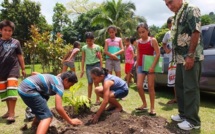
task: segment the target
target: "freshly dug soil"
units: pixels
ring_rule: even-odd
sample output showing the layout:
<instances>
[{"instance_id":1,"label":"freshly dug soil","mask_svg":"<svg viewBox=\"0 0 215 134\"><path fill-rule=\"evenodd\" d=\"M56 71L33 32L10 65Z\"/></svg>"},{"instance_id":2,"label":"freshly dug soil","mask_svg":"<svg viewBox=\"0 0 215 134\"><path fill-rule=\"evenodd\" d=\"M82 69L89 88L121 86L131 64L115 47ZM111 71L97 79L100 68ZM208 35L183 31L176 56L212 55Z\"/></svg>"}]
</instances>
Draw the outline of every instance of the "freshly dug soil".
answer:
<instances>
[{"instance_id":1,"label":"freshly dug soil","mask_svg":"<svg viewBox=\"0 0 215 134\"><path fill-rule=\"evenodd\" d=\"M64 107L70 117L74 118L78 118L82 120L84 124L79 126L74 126L70 125L64 120L59 116L55 109L52 109L53 115L54 113L54 118L49 129L48 133L51 134L169 134L173 133L178 134L187 134L190 132L180 130L180 129L176 127L176 123L168 123L165 118L157 116L153 117L146 115L137 116L126 113L127 112L115 113L105 112L102 116L97 124L91 124L88 122L91 118L93 114L90 110L86 111L86 110L82 111L79 115L74 115L72 107L68 106Z\"/></svg>"}]
</instances>

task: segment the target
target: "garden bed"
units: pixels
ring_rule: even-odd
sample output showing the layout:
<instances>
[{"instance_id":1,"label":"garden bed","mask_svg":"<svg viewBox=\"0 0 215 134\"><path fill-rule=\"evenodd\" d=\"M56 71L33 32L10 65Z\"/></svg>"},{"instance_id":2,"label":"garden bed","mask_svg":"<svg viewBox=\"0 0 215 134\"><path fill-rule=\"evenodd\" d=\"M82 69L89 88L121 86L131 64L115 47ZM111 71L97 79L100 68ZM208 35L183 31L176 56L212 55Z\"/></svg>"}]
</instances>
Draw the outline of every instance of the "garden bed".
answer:
<instances>
[{"instance_id":1,"label":"garden bed","mask_svg":"<svg viewBox=\"0 0 215 134\"><path fill-rule=\"evenodd\" d=\"M157 116L153 117L147 115L137 116L126 113L127 112L115 113L105 112L102 116L97 124L90 124L89 121L91 118L93 114L93 112L89 111L85 111L78 115L78 116L74 116L72 107L65 107L65 109L69 115L70 116L74 118L75 117L79 118L83 121L83 125L79 126L74 126L70 125L60 117L54 109L52 111L55 117L51 125L48 133L53 134L140 134L138 133L147 134L154 134L158 133L163 134L178 133L188 133L177 128L175 124L169 124L166 120L165 118Z\"/></svg>"}]
</instances>

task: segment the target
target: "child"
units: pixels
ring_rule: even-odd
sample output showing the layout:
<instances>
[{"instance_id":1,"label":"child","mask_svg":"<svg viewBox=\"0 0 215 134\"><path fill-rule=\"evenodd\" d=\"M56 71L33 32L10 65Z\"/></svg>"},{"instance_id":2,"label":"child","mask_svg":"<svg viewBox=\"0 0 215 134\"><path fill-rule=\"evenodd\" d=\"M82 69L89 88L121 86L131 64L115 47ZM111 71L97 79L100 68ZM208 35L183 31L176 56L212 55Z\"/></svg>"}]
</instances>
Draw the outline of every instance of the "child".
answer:
<instances>
[{"instance_id":1,"label":"child","mask_svg":"<svg viewBox=\"0 0 215 134\"><path fill-rule=\"evenodd\" d=\"M125 38L124 42L125 44L125 66L126 80L129 87L130 79L131 81L131 77L130 73L131 75L131 70L134 63L134 52L133 48L130 44L130 40L129 38Z\"/></svg>"},{"instance_id":2,"label":"child","mask_svg":"<svg viewBox=\"0 0 215 134\"><path fill-rule=\"evenodd\" d=\"M152 116L156 115L156 113L154 107L155 96L154 83L155 76L154 71L154 69L159 59L160 55L160 53L157 41L156 39L149 36L150 33L149 32L148 26L146 23L142 23L137 27L137 31L140 37L139 41L138 39L137 54L137 84L138 92L140 96L143 103L144 104L140 107L135 109L137 110L141 110L146 111L147 109L147 105L143 88L143 83L146 76L147 76L148 80L148 86L150 101L151 105L149 115L153 115ZM142 59L143 55L154 55L154 51L156 54L156 55L152 65L151 64L151 68L147 71L143 71L142 68L143 62L142 64Z\"/></svg>"},{"instance_id":3,"label":"child","mask_svg":"<svg viewBox=\"0 0 215 134\"><path fill-rule=\"evenodd\" d=\"M172 41L170 41L171 35L171 30L173 17L169 17L167 21L167 26L169 30L170 31L166 32L165 36L163 38L162 43L163 43L162 45L166 54L164 55L169 58L169 61L170 65L169 65L171 68L171 65L176 67L176 66L177 65L173 64L172 59L173 55L172 50ZM168 78L168 84L166 84L170 87L174 87L174 99L172 99L166 103L168 104L172 104L177 103L177 100L175 86L175 75L172 75L174 76L169 78L169 77ZM170 73L174 74L176 73L176 69L172 69L171 71L168 69L168 76L171 76L170 75Z\"/></svg>"},{"instance_id":4,"label":"child","mask_svg":"<svg viewBox=\"0 0 215 134\"><path fill-rule=\"evenodd\" d=\"M70 68L70 70L74 72L75 72L75 63L74 65L76 55L77 55L80 50L80 42L76 41L75 41L73 45L73 49L69 51L63 59L63 66L62 73L68 70L67 69L69 66Z\"/></svg>"},{"instance_id":5,"label":"child","mask_svg":"<svg viewBox=\"0 0 215 134\"><path fill-rule=\"evenodd\" d=\"M53 116L50 110L47 105L47 100L48 102L49 97L55 95L55 107L58 112L69 124L76 125L82 124L82 122L78 119L72 119L68 116L63 108L62 103L62 98L64 89L68 89L73 85L78 82L77 78L74 72L69 71L63 73L59 76L55 76L50 74L35 74L23 80L20 84L18 90L18 92L25 104L31 109L33 114L36 116L32 122L32 126L38 126L37 129L37 134L45 134L47 131L52 120L52 116Z\"/></svg>"},{"instance_id":6,"label":"child","mask_svg":"<svg viewBox=\"0 0 215 134\"><path fill-rule=\"evenodd\" d=\"M108 74L108 70L104 68L100 68L96 67L91 70L91 75L93 80L98 83L102 83L102 86L98 87L96 87L95 91L97 95L103 98L102 104L97 112L90 121L92 123L97 123L100 116L105 109L108 110L114 109L113 113L114 112L121 112L123 109L121 105L116 99L126 97L128 93L128 87L125 81L118 77L110 74ZM108 102L109 104L108 108L106 108Z\"/></svg>"},{"instance_id":7,"label":"child","mask_svg":"<svg viewBox=\"0 0 215 134\"><path fill-rule=\"evenodd\" d=\"M86 41L87 45L83 46L82 49L82 57L81 70L82 68L81 77L82 77L84 73L84 64L86 64L86 73L88 81L88 98L91 100L92 91L93 81L90 75L90 70L95 67L102 67L102 57L100 47L98 45L94 44L94 36L92 32L88 32L84 35L86 36ZM96 101L95 105L99 105L100 103L99 96L96 96ZM100 84L94 82L95 87L96 87Z\"/></svg>"},{"instance_id":8,"label":"child","mask_svg":"<svg viewBox=\"0 0 215 134\"><path fill-rule=\"evenodd\" d=\"M132 47L133 47L134 53L134 63L131 71L131 75L134 80L134 83L137 83L137 79L136 66L136 62L137 56L136 52L137 46L137 42L135 37L131 37L133 38L130 38L130 42Z\"/></svg>"},{"instance_id":9,"label":"child","mask_svg":"<svg viewBox=\"0 0 215 134\"><path fill-rule=\"evenodd\" d=\"M121 73L120 60L120 53L121 55L124 51L123 45L122 43L122 39L118 37L116 37L117 30L115 26L109 26L107 30L110 37L111 38L106 39L105 42L104 52L106 55L106 63L105 67L108 69L110 74L112 74L112 70L114 69L116 76L121 77Z\"/></svg>"},{"instance_id":10,"label":"child","mask_svg":"<svg viewBox=\"0 0 215 134\"><path fill-rule=\"evenodd\" d=\"M0 23L1 40L0 38L0 98L2 101L6 101L8 111L2 116L2 118L6 118L8 123L16 122L15 121L15 108L18 92L17 94L18 81L20 68L20 66L22 70L22 74L25 78L26 73L25 70L25 66L24 59L22 53L20 42L12 37L12 35L15 29L15 27L14 23L8 20L5 20Z\"/></svg>"}]
</instances>

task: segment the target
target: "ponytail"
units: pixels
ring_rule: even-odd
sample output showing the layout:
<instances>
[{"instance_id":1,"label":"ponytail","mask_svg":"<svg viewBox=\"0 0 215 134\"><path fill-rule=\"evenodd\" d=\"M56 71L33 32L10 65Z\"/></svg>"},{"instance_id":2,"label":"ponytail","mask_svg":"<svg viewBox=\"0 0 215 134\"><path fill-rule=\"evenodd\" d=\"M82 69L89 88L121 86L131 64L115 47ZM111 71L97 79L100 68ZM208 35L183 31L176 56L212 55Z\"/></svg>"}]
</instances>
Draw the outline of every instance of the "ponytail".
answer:
<instances>
[{"instance_id":1,"label":"ponytail","mask_svg":"<svg viewBox=\"0 0 215 134\"><path fill-rule=\"evenodd\" d=\"M105 68L94 67L91 71L91 74L93 74L97 76L101 76L102 75L107 76L109 71Z\"/></svg>"}]
</instances>

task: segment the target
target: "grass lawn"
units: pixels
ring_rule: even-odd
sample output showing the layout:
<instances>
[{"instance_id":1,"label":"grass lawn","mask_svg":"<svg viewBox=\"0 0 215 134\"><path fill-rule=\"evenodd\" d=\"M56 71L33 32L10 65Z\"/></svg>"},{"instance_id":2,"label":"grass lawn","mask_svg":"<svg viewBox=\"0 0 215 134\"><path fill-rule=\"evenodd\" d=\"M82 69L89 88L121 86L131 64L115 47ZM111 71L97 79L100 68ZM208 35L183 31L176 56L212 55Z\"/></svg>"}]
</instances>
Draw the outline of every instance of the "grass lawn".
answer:
<instances>
[{"instance_id":1,"label":"grass lawn","mask_svg":"<svg viewBox=\"0 0 215 134\"><path fill-rule=\"evenodd\" d=\"M215 122L215 103L214 105L215 99L215 94L201 93L201 101L200 112L199 114L201 118L202 123L201 128L200 130L192 130L191 133L194 134L198 133L205 134L215 134L215 126L214 128ZM166 118L168 122L171 122L170 117L173 114L177 114L177 106L176 104L172 105L166 105L166 103L169 99L173 98L173 90L171 89L161 87L157 87L156 90L156 95L155 106L157 114L157 116L160 116ZM16 122L10 125L6 125L6 120L0 118L0 133L3 134L20 134L24 133L19 129L27 122L24 122L25 116L25 108L27 108L19 96L16 107ZM135 108L142 105L140 98L137 91L136 87L133 83L130 87L129 94L124 101L120 101L120 102L123 106L124 110L125 111L132 114L133 113ZM79 79L85 86L80 89L77 93L76 95L87 95L87 80L85 74L82 79ZM3 115L6 111L7 110L6 103L2 102L1 104L0 102L0 115ZM54 97L51 97L47 104L51 107L49 108L54 107ZM146 92L146 97L148 105L148 108L150 105L148 92ZM36 66L35 72L36 71L41 72L40 66ZM80 76L80 72L78 69L78 65L76 66L77 70L77 74L78 78ZM124 77L124 67L122 63L122 77ZM93 97L92 102L95 102L95 94L93 94ZM27 73L30 74L30 69L27 69ZM26 131L25 130L25 134L31 133L27 131ZM31 123L27 123L29 127Z\"/></svg>"}]
</instances>

